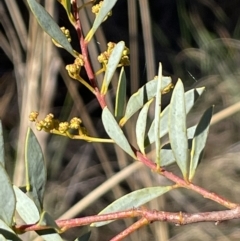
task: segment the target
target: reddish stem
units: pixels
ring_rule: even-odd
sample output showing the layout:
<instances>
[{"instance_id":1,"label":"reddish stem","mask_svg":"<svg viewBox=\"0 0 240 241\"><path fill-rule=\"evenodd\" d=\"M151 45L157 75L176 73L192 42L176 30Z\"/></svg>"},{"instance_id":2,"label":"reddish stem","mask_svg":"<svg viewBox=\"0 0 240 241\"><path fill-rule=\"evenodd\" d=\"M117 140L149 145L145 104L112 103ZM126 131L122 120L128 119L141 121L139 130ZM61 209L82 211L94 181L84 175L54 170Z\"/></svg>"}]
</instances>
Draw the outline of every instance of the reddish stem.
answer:
<instances>
[{"instance_id":1,"label":"reddish stem","mask_svg":"<svg viewBox=\"0 0 240 241\"><path fill-rule=\"evenodd\" d=\"M84 61L84 66L91 85L94 88L96 93L95 94L102 109L106 106L105 97L105 96L101 94L97 85L96 79L94 73L89 56L88 49L88 43L85 41L82 29L82 27L80 19L79 12L76 0L74 0L73 2L72 0L73 14L73 15L76 21L75 26L76 31L78 35L79 43L82 55L83 55Z\"/></svg>"},{"instance_id":2,"label":"reddish stem","mask_svg":"<svg viewBox=\"0 0 240 241\"><path fill-rule=\"evenodd\" d=\"M144 165L148 167L154 172L158 173L163 176L177 184L177 185L185 188L190 189L200 194L204 197L212 200L230 209L235 209L238 205L238 204L230 202L230 201L212 192L210 192L201 187L197 186L192 183L187 182L183 179L168 171L161 167L159 167L149 159L141 153L139 151L135 151L135 153L139 161L143 163Z\"/></svg>"},{"instance_id":3,"label":"reddish stem","mask_svg":"<svg viewBox=\"0 0 240 241\"><path fill-rule=\"evenodd\" d=\"M131 226L125 230L120 234L113 239L114 241L121 240L120 237L124 237L143 226L147 224L151 223L155 221L164 221L178 225L183 225L192 223L203 222L219 222L227 220L238 219L240 218L240 206L238 206L231 210L218 211L197 213L195 214L186 213L178 212L177 213L160 211L154 210L148 210L144 208L133 209L125 211L117 212L108 214L100 215L96 215L87 217L65 220L56 220L56 223L63 232L71 228L76 227L88 225L92 223L106 221L121 219L126 218L141 217L141 219ZM52 227L46 226L41 226L37 224L31 224L29 225L16 225L14 228L17 233L21 233L29 231L34 231L41 230L52 229ZM118 237L118 239L115 238Z\"/></svg>"},{"instance_id":4,"label":"reddish stem","mask_svg":"<svg viewBox=\"0 0 240 241\"><path fill-rule=\"evenodd\" d=\"M76 33L77 31L80 46L84 60L84 66L86 70L89 80L93 88L96 88L97 86L92 66L90 62L88 51L87 44L84 39L84 37L81 24L77 2L78 1L74 0L73 2L72 0L73 14L73 15L76 21L75 25Z\"/></svg>"},{"instance_id":5,"label":"reddish stem","mask_svg":"<svg viewBox=\"0 0 240 241\"><path fill-rule=\"evenodd\" d=\"M130 226L126 229L110 240L111 241L118 241L122 240L126 237L130 235L132 233L144 226L150 223L149 222L145 217L142 217L142 218Z\"/></svg>"}]
</instances>

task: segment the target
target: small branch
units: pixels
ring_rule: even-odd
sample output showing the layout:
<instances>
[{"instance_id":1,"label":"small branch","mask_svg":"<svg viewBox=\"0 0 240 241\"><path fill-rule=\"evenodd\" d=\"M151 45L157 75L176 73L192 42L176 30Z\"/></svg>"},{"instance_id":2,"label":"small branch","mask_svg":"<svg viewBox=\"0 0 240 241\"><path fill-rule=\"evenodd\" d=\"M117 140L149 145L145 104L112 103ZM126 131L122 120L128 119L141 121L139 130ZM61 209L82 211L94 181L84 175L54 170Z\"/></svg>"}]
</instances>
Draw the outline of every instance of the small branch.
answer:
<instances>
[{"instance_id":1,"label":"small branch","mask_svg":"<svg viewBox=\"0 0 240 241\"><path fill-rule=\"evenodd\" d=\"M138 209L132 209L130 210L101 215L97 215L80 218L63 220L56 220L56 223L61 230L65 231L71 228L76 227L88 225L92 224L92 223L105 221L116 220L126 218L136 217L142 215L136 210ZM45 226L41 226L37 224L32 224L28 225L16 225L14 230L18 230L21 234L21 232L33 231L49 229L52 227Z\"/></svg>"},{"instance_id":2,"label":"small branch","mask_svg":"<svg viewBox=\"0 0 240 241\"><path fill-rule=\"evenodd\" d=\"M140 229L140 228L149 224L149 221L145 218L144 217L142 218L126 229L110 240L111 241L118 241L122 240L138 229Z\"/></svg>"},{"instance_id":3,"label":"small branch","mask_svg":"<svg viewBox=\"0 0 240 241\"><path fill-rule=\"evenodd\" d=\"M113 143L115 142L111 139L106 139L94 137L88 136L84 135L86 136L75 135L71 137L71 139L82 140L90 142L94 142L105 143Z\"/></svg>"},{"instance_id":4,"label":"small branch","mask_svg":"<svg viewBox=\"0 0 240 241\"><path fill-rule=\"evenodd\" d=\"M59 131L55 129L53 129L48 132L56 135L65 136L66 138L66 136L71 139L77 140L81 140L89 142L94 142L109 143L113 143L115 142L111 139L107 139L94 137L86 135L73 135L68 132L62 133Z\"/></svg>"},{"instance_id":5,"label":"small branch","mask_svg":"<svg viewBox=\"0 0 240 241\"><path fill-rule=\"evenodd\" d=\"M200 194L205 198L211 199L212 200L230 209L233 209L237 207L238 205L238 204L230 202L230 201L212 192L210 192L201 187L198 186L193 184L194 183L188 183L184 180L174 174L163 169L162 169L160 174L164 176L168 179L185 188L190 189Z\"/></svg>"},{"instance_id":6,"label":"small branch","mask_svg":"<svg viewBox=\"0 0 240 241\"><path fill-rule=\"evenodd\" d=\"M163 221L171 223L178 225L183 225L192 223L203 222L218 222L235 219L240 219L240 206L238 206L231 210L218 211L197 213L194 214L178 212L177 213L160 211L152 210L147 210L144 208L133 209L125 211L101 215L96 215L87 217L65 220L56 220L56 224L58 225L62 232L74 227L89 225L93 223L105 221L116 220L120 219L137 217L141 217L141 219L118 235L112 241L121 240L120 237L126 237L123 235L127 235L147 224L157 221ZM29 231L34 231L41 230L52 229L52 227L44 226L40 226L37 224L30 225L17 225L14 227L15 231L19 233L23 233Z\"/></svg>"},{"instance_id":7,"label":"small branch","mask_svg":"<svg viewBox=\"0 0 240 241\"><path fill-rule=\"evenodd\" d=\"M91 65L88 53L87 43L84 40L84 38L81 24L78 7L77 6L77 1L75 0L73 2L72 0L73 12L74 17L76 20L75 28L78 35L79 43L81 48L82 54L84 58L85 65L84 66L86 70L88 77L92 87L95 89L97 86L95 79L94 73Z\"/></svg>"},{"instance_id":8,"label":"small branch","mask_svg":"<svg viewBox=\"0 0 240 241\"><path fill-rule=\"evenodd\" d=\"M82 76L77 75L73 75L70 73L69 72L69 76L74 79L77 80L82 84L88 89L95 95L95 91L93 87L92 89L92 86L87 83L83 78L80 77Z\"/></svg>"},{"instance_id":9,"label":"small branch","mask_svg":"<svg viewBox=\"0 0 240 241\"><path fill-rule=\"evenodd\" d=\"M238 204L230 202L230 201L212 192L210 192L192 183L187 182L183 179L168 171L161 167L158 167L155 163L148 159L148 158L138 151L135 151L138 160L148 167L154 172L158 173L163 176L172 181L181 187L187 188L192 190L200 194L205 198L211 199L212 200L230 209L235 209L238 205Z\"/></svg>"},{"instance_id":10,"label":"small branch","mask_svg":"<svg viewBox=\"0 0 240 241\"><path fill-rule=\"evenodd\" d=\"M88 52L88 44L84 39L81 23L79 13L79 9L77 5L77 1L75 0L73 0L72 3L73 9L73 13L74 17L76 20L75 28L78 35L79 42L81 50L81 54L83 55L84 61L84 66L91 85L95 91L96 98L97 98L102 109L106 106L105 98L104 97L99 91L92 66L90 60Z\"/></svg>"}]
</instances>

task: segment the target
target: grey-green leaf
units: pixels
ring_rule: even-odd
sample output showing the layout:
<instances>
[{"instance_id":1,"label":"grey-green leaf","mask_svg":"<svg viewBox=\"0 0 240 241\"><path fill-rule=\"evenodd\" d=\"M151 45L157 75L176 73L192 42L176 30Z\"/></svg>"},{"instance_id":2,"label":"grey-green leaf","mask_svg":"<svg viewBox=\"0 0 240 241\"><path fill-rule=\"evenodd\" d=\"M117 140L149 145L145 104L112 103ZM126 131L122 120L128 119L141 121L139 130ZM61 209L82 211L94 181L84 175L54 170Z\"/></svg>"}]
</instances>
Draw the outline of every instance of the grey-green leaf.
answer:
<instances>
[{"instance_id":1,"label":"grey-green leaf","mask_svg":"<svg viewBox=\"0 0 240 241\"><path fill-rule=\"evenodd\" d=\"M124 67L122 67L121 70L119 77L118 85L116 93L115 108L115 117L118 122L122 116L123 118L124 112L124 111L126 100L126 75L124 69Z\"/></svg>"},{"instance_id":2,"label":"grey-green leaf","mask_svg":"<svg viewBox=\"0 0 240 241\"><path fill-rule=\"evenodd\" d=\"M158 75L158 82L156 94L155 112L154 116L155 124L155 143L156 155L156 159L155 161L159 167L161 165L160 154L161 145L161 141L159 137L161 132L160 133L161 128L160 123L161 117L160 119L161 107L161 103L162 95L161 91L162 85L162 66L160 62L159 66ZM143 146L144 144L144 139L143 141Z\"/></svg>"},{"instance_id":3,"label":"grey-green leaf","mask_svg":"<svg viewBox=\"0 0 240 241\"><path fill-rule=\"evenodd\" d=\"M2 164L0 164L0 185L1 183L0 190L0 219L1 219L10 227L12 224L13 220L13 216L15 212L16 204L16 199L15 194L13 189L12 184Z\"/></svg>"},{"instance_id":4,"label":"grey-green leaf","mask_svg":"<svg viewBox=\"0 0 240 241\"><path fill-rule=\"evenodd\" d=\"M2 127L2 123L0 120L0 165L1 163L4 168L5 166L5 157L4 146L3 131Z\"/></svg>"},{"instance_id":5,"label":"grey-green leaf","mask_svg":"<svg viewBox=\"0 0 240 241\"><path fill-rule=\"evenodd\" d=\"M173 154L173 152L169 144L169 148L164 147L160 150L161 166L167 166L174 163L175 162L175 158Z\"/></svg>"},{"instance_id":6,"label":"grey-green leaf","mask_svg":"<svg viewBox=\"0 0 240 241\"><path fill-rule=\"evenodd\" d=\"M147 121L148 111L151 104L153 100L152 98L151 100L146 103L141 110L138 117L136 124L136 137L137 143L139 148L142 153L146 153L145 152L144 148L145 150L144 144L146 129Z\"/></svg>"},{"instance_id":7,"label":"grey-green leaf","mask_svg":"<svg viewBox=\"0 0 240 241\"><path fill-rule=\"evenodd\" d=\"M27 190L30 196L33 200L37 207L40 213L42 211L43 199L46 181L46 169L44 159L41 148L38 142L36 137L31 129L29 127L27 134L26 142L25 147L25 154L26 176L26 184Z\"/></svg>"},{"instance_id":8,"label":"grey-green leaf","mask_svg":"<svg viewBox=\"0 0 240 241\"><path fill-rule=\"evenodd\" d=\"M47 230L37 231L38 234L41 235L42 238L47 241L62 241L62 239L60 235L56 232L60 231L60 229L53 218L45 211L41 213L40 221L39 219L38 225L43 226L47 226L53 228Z\"/></svg>"},{"instance_id":9,"label":"grey-green leaf","mask_svg":"<svg viewBox=\"0 0 240 241\"><path fill-rule=\"evenodd\" d=\"M121 211L128 210L132 208L136 208L156 198L173 189L173 186L165 186L161 187L151 187L142 189L135 191L123 196L112 203L99 213L100 216L100 214L104 214ZM102 221L104 222L99 222L91 224L92 227L99 227L107 224L113 221Z\"/></svg>"},{"instance_id":10,"label":"grey-green leaf","mask_svg":"<svg viewBox=\"0 0 240 241\"><path fill-rule=\"evenodd\" d=\"M0 233L2 236L0 238L1 241L3 240L14 241L21 241L21 240L13 231L4 221L0 219ZM6 239L1 238L3 237Z\"/></svg>"},{"instance_id":11,"label":"grey-green leaf","mask_svg":"<svg viewBox=\"0 0 240 241\"><path fill-rule=\"evenodd\" d=\"M101 94L105 95L107 93L108 87L110 83L118 65L121 59L125 45L126 44L122 41L118 43L117 43L114 48L112 52L108 61L108 63L106 67L106 70L102 85L101 92Z\"/></svg>"},{"instance_id":12,"label":"grey-green leaf","mask_svg":"<svg viewBox=\"0 0 240 241\"><path fill-rule=\"evenodd\" d=\"M195 130L196 132L197 125L195 125L187 129L187 133L188 139L192 139L194 136Z\"/></svg>"},{"instance_id":13,"label":"grey-green leaf","mask_svg":"<svg viewBox=\"0 0 240 241\"><path fill-rule=\"evenodd\" d=\"M45 32L49 35L65 49L71 54L74 56L75 56L73 49L67 38L63 33L59 27L48 12L37 2L34 0L27 0L29 6L32 12L36 18L39 24Z\"/></svg>"},{"instance_id":14,"label":"grey-green leaf","mask_svg":"<svg viewBox=\"0 0 240 241\"><path fill-rule=\"evenodd\" d=\"M117 0L104 0L101 8L95 19L95 20L91 29L87 35L85 39L88 43L89 42L98 28L104 20L109 12L111 11L115 4L116 4Z\"/></svg>"},{"instance_id":15,"label":"grey-green leaf","mask_svg":"<svg viewBox=\"0 0 240 241\"><path fill-rule=\"evenodd\" d=\"M65 9L70 22L71 22L74 27L75 25L76 20L74 18L72 14L71 4L71 0L65 0L64 2L64 0L60 2Z\"/></svg>"},{"instance_id":16,"label":"grey-green leaf","mask_svg":"<svg viewBox=\"0 0 240 241\"><path fill-rule=\"evenodd\" d=\"M185 96L186 113L190 113L189 112L192 108L197 100L202 94L205 89L204 87L200 87L200 88L193 89L188 91L184 94ZM160 127L161 130L159 139L160 138L163 137L168 131L168 118L170 106L169 104L161 113L160 116L161 120ZM145 147L150 144L152 144L155 140L155 131L154 133L155 127L155 120L153 120L148 132L145 142Z\"/></svg>"},{"instance_id":17,"label":"grey-green leaf","mask_svg":"<svg viewBox=\"0 0 240 241\"><path fill-rule=\"evenodd\" d=\"M135 114L138 110L142 108L145 103L151 99L156 96L156 93L158 81L157 79L153 79L147 83L142 87L135 93L131 96L127 104L125 114L123 118L119 121L120 126L123 126L133 114ZM162 86L161 90L162 90L168 86L171 82L171 78L169 77L162 77Z\"/></svg>"},{"instance_id":18,"label":"grey-green leaf","mask_svg":"<svg viewBox=\"0 0 240 241\"><path fill-rule=\"evenodd\" d=\"M176 161L185 179L189 178L188 177L189 165L189 158L188 141L187 137L186 116L186 112L184 92L184 88L181 80L179 79L174 89L171 100L170 104L169 117L168 125L169 133L169 137L171 145L172 150Z\"/></svg>"},{"instance_id":19,"label":"grey-green leaf","mask_svg":"<svg viewBox=\"0 0 240 241\"><path fill-rule=\"evenodd\" d=\"M38 209L32 199L31 199L23 192L17 187L15 186L13 186L17 201L16 209L21 218L28 224L36 223L39 219L40 217Z\"/></svg>"},{"instance_id":20,"label":"grey-green leaf","mask_svg":"<svg viewBox=\"0 0 240 241\"><path fill-rule=\"evenodd\" d=\"M192 143L190 166L189 175L189 180L191 181L194 176L197 166L203 155L204 148L206 144L208 134L213 111L213 107L211 107L205 111L197 126Z\"/></svg>"},{"instance_id":21,"label":"grey-green leaf","mask_svg":"<svg viewBox=\"0 0 240 241\"><path fill-rule=\"evenodd\" d=\"M113 139L116 144L120 146L123 150L135 159L136 159L136 157L129 143L122 130L118 124L114 117L107 107L105 107L102 112L102 120L105 130L109 136L109 137Z\"/></svg>"},{"instance_id":22,"label":"grey-green leaf","mask_svg":"<svg viewBox=\"0 0 240 241\"><path fill-rule=\"evenodd\" d=\"M43 226L47 226L52 228L56 230L56 231L60 231L60 229L53 218L48 212L44 211L41 214L40 221L39 219L38 225Z\"/></svg>"},{"instance_id":23,"label":"grey-green leaf","mask_svg":"<svg viewBox=\"0 0 240 241\"><path fill-rule=\"evenodd\" d=\"M161 149L160 152L161 166L167 166L174 163L175 162L175 158L173 152L171 148L170 143L166 143ZM194 133L196 129L196 125L187 129L188 145L189 146L191 146L192 139L194 135Z\"/></svg>"}]
</instances>

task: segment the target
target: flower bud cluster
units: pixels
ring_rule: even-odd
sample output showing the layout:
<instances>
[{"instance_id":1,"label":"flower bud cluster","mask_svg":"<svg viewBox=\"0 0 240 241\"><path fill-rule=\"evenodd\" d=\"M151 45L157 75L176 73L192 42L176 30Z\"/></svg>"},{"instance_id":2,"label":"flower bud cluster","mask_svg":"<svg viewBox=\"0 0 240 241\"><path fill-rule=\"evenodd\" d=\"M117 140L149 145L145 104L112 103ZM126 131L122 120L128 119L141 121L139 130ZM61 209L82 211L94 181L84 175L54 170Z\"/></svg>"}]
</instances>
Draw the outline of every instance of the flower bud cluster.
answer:
<instances>
[{"instance_id":1,"label":"flower bud cluster","mask_svg":"<svg viewBox=\"0 0 240 241\"><path fill-rule=\"evenodd\" d=\"M104 68L107 65L111 54L116 44L117 43L110 42L106 45L108 46L107 50L102 53L98 56L98 60L103 66ZM129 49L126 47L125 47L122 53L122 55L121 59L119 63L119 66L128 66L130 64L129 57Z\"/></svg>"},{"instance_id":2,"label":"flower bud cluster","mask_svg":"<svg viewBox=\"0 0 240 241\"><path fill-rule=\"evenodd\" d=\"M62 27L60 28L63 33L66 37L69 42L71 42L71 40L70 31L64 27ZM52 39L52 43L53 42L55 46L62 48L62 46L54 39Z\"/></svg>"},{"instance_id":3,"label":"flower bud cluster","mask_svg":"<svg viewBox=\"0 0 240 241\"><path fill-rule=\"evenodd\" d=\"M59 28L61 29L61 30L64 34L70 43L71 41L70 31L64 27Z\"/></svg>"},{"instance_id":4,"label":"flower bud cluster","mask_svg":"<svg viewBox=\"0 0 240 241\"><path fill-rule=\"evenodd\" d=\"M103 4L103 1L100 1L100 2L92 7L92 12L97 16L98 15L101 8ZM108 17L112 15L112 11L110 11L104 19L103 21L105 21Z\"/></svg>"},{"instance_id":5,"label":"flower bud cluster","mask_svg":"<svg viewBox=\"0 0 240 241\"><path fill-rule=\"evenodd\" d=\"M66 133L72 130L78 130L78 132L83 133L81 125L82 122L80 118L75 117L70 120L70 122L60 122L59 120L55 119L54 120L54 115L51 113L46 116L43 120L37 120L39 113L35 111L32 111L29 116L29 120L36 123L36 127L39 131L43 130L47 132L57 133L62 134L68 134Z\"/></svg>"},{"instance_id":6,"label":"flower bud cluster","mask_svg":"<svg viewBox=\"0 0 240 241\"><path fill-rule=\"evenodd\" d=\"M75 60L73 64L67 65L66 66L66 70L68 71L69 75L70 76L74 76L79 75L80 71L82 66L84 66L84 60L82 55L80 53L79 55Z\"/></svg>"}]
</instances>

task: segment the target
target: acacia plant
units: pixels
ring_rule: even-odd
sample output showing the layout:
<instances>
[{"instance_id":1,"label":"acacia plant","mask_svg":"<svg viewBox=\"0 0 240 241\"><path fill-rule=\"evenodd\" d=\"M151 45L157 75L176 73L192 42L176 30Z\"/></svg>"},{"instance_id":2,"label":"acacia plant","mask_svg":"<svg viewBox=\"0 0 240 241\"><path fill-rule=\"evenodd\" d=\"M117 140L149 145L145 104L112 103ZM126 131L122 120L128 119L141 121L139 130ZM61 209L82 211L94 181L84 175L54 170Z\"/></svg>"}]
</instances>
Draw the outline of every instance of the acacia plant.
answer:
<instances>
[{"instance_id":1,"label":"acacia plant","mask_svg":"<svg viewBox=\"0 0 240 241\"><path fill-rule=\"evenodd\" d=\"M21 240L19 235L33 230L45 240L62 240L60 234L71 228L82 226L99 227L120 219L137 218L136 222L110 240L121 240L141 228L154 222L167 222L182 225L191 223L211 221L217 223L224 220L240 218L240 209L239 205L205 189L192 182L194 176L199 163L202 158L212 117L213 107L208 108L203 114L198 124L188 127L186 123L187 114L204 91L204 87L194 89L184 92L183 82L179 79L174 87L170 77L162 76L162 67L160 63L157 76L150 80L136 92L132 94L127 102L126 97L126 77L124 68L130 64L128 49L123 41L116 43L108 43L107 50L99 55L98 59L91 59L88 53L88 45L101 23L109 18L117 0L105 0L96 4L92 1L93 5L92 10L96 16L92 26L85 37L83 33L79 13L87 4L78 7L77 0L58 0L65 9L69 20L76 30L81 51L75 51L70 44L71 39L69 31L65 28L60 28L42 6L34 0L27 0L29 6L41 27L52 39L54 44L67 50L75 59L73 63L66 66L66 70L71 78L78 81L88 89L96 98L102 110L102 124L110 139L99 138L89 135L80 118L76 116L69 121L60 121L50 113L43 119L39 120L37 111L33 111L30 115L30 121L35 122L37 130L41 130L68 138L91 142L114 143L131 156L133 162L141 162L156 175L162 175L173 183L172 185L148 187L134 191L116 200L99 213L93 216L64 220L54 220L48 212L43 207L44 192L47 174L43 155L39 144L32 130L28 130L25 146L26 185L22 187L17 187L12 184L5 170L2 132L0 135L0 177L1 181L0 218L0 232L1 240ZM171 190L178 188L186 188L218 203L229 210L197 213L185 213L180 211L176 213L167 212L160 210L152 210L141 206ZM128 121L134 114L138 114L135 128L137 148L131 144L124 133L123 128ZM112 78L121 66L114 103L108 104L106 98ZM171 101L167 107L162 109L162 97L172 90ZM155 146L155 159L149 159L145 149L150 145ZM168 170L168 165L176 163L181 172L180 176ZM102 67L98 72L93 72L92 61L99 61ZM90 233L87 233L75 240L86 240L90 239ZM153 119L148 114L150 105L155 109ZM83 78L80 74L81 67L87 72L87 79ZM162 137L169 136L169 143L161 143ZM96 76L104 72L104 78L98 82ZM19 224L16 218L16 213L26 224Z\"/></svg>"}]
</instances>

